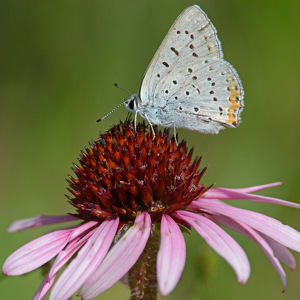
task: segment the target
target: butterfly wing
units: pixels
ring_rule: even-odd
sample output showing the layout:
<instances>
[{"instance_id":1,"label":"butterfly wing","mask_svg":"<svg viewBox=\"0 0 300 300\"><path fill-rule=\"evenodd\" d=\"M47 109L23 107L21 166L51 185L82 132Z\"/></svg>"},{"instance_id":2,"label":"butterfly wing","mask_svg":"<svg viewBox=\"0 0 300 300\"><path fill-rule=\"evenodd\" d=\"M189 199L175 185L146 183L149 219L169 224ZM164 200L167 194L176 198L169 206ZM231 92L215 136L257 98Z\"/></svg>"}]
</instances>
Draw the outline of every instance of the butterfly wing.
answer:
<instances>
[{"instance_id":1,"label":"butterfly wing","mask_svg":"<svg viewBox=\"0 0 300 300\"><path fill-rule=\"evenodd\" d=\"M243 104L243 92L241 83L236 72L232 66L223 60L223 56L220 44L216 34L216 30L204 12L197 6L191 6L181 13L170 29L151 62L145 74L140 91L140 111L147 110L151 122L150 107L160 108L155 124L170 127L173 123L177 127L182 127L206 133L216 133L225 126L234 127L239 123L239 117Z\"/></svg>"}]
</instances>

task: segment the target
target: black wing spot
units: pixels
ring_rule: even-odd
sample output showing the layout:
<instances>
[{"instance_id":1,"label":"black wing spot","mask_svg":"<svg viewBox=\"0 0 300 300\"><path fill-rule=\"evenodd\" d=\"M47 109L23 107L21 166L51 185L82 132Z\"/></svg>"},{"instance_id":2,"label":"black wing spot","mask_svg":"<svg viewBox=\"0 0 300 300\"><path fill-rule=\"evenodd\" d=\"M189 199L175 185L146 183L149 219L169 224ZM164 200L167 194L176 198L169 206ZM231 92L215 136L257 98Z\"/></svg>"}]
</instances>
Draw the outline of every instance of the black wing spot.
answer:
<instances>
[{"instance_id":1,"label":"black wing spot","mask_svg":"<svg viewBox=\"0 0 300 300\"><path fill-rule=\"evenodd\" d=\"M215 86L215 82L212 82L211 85L214 86Z\"/></svg>"},{"instance_id":2,"label":"black wing spot","mask_svg":"<svg viewBox=\"0 0 300 300\"><path fill-rule=\"evenodd\" d=\"M217 97L214 97L213 99L214 101L218 101Z\"/></svg>"},{"instance_id":3,"label":"black wing spot","mask_svg":"<svg viewBox=\"0 0 300 300\"><path fill-rule=\"evenodd\" d=\"M190 94L189 91L186 91L186 95L189 95Z\"/></svg>"},{"instance_id":4,"label":"black wing spot","mask_svg":"<svg viewBox=\"0 0 300 300\"><path fill-rule=\"evenodd\" d=\"M167 90L165 90L165 93L168 94L170 92Z\"/></svg>"},{"instance_id":5,"label":"black wing spot","mask_svg":"<svg viewBox=\"0 0 300 300\"><path fill-rule=\"evenodd\" d=\"M193 80L197 80L197 76L193 76L192 78Z\"/></svg>"},{"instance_id":6,"label":"black wing spot","mask_svg":"<svg viewBox=\"0 0 300 300\"><path fill-rule=\"evenodd\" d=\"M195 57L198 57L198 54L194 52L192 55Z\"/></svg>"},{"instance_id":7,"label":"black wing spot","mask_svg":"<svg viewBox=\"0 0 300 300\"><path fill-rule=\"evenodd\" d=\"M176 86L177 82L176 79L175 81L174 79L173 82Z\"/></svg>"},{"instance_id":8,"label":"black wing spot","mask_svg":"<svg viewBox=\"0 0 300 300\"><path fill-rule=\"evenodd\" d=\"M185 33L188 34L189 33L186 29Z\"/></svg>"},{"instance_id":9,"label":"black wing spot","mask_svg":"<svg viewBox=\"0 0 300 300\"><path fill-rule=\"evenodd\" d=\"M214 94L214 90L213 92L212 90L208 93L213 94Z\"/></svg>"},{"instance_id":10,"label":"black wing spot","mask_svg":"<svg viewBox=\"0 0 300 300\"><path fill-rule=\"evenodd\" d=\"M190 36L191 39L194 39L194 35L192 33Z\"/></svg>"},{"instance_id":11,"label":"black wing spot","mask_svg":"<svg viewBox=\"0 0 300 300\"><path fill-rule=\"evenodd\" d=\"M209 81L213 80L209 77L206 79Z\"/></svg>"},{"instance_id":12,"label":"black wing spot","mask_svg":"<svg viewBox=\"0 0 300 300\"><path fill-rule=\"evenodd\" d=\"M163 62L162 64L167 67L169 67L169 64L167 62Z\"/></svg>"},{"instance_id":13,"label":"black wing spot","mask_svg":"<svg viewBox=\"0 0 300 300\"><path fill-rule=\"evenodd\" d=\"M205 60L204 63L207 64L208 62L208 60Z\"/></svg>"},{"instance_id":14,"label":"black wing spot","mask_svg":"<svg viewBox=\"0 0 300 300\"><path fill-rule=\"evenodd\" d=\"M198 107L194 107L194 111L197 112L199 111L199 108Z\"/></svg>"},{"instance_id":15,"label":"black wing spot","mask_svg":"<svg viewBox=\"0 0 300 300\"><path fill-rule=\"evenodd\" d=\"M194 49L194 45L192 44L190 44L189 48L192 49Z\"/></svg>"},{"instance_id":16,"label":"black wing spot","mask_svg":"<svg viewBox=\"0 0 300 300\"><path fill-rule=\"evenodd\" d=\"M157 77L160 78L160 74L157 74Z\"/></svg>"},{"instance_id":17,"label":"black wing spot","mask_svg":"<svg viewBox=\"0 0 300 300\"><path fill-rule=\"evenodd\" d=\"M176 100L178 100L178 97L176 96L173 98Z\"/></svg>"},{"instance_id":18,"label":"black wing spot","mask_svg":"<svg viewBox=\"0 0 300 300\"><path fill-rule=\"evenodd\" d=\"M180 105L178 109L181 111L183 110L183 109Z\"/></svg>"},{"instance_id":19,"label":"black wing spot","mask_svg":"<svg viewBox=\"0 0 300 300\"><path fill-rule=\"evenodd\" d=\"M179 52L173 47L169 48L178 56L179 56Z\"/></svg>"},{"instance_id":20,"label":"black wing spot","mask_svg":"<svg viewBox=\"0 0 300 300\"><path fill-rule=\"evenodd\" d=\"M177 30L177 34L180 34L182 32L179 30Z\"/></svg>"},{"instance_id":21,"label":"black wing spot","mask_svg":"<svg viewBox=\"0 0 300 300\"><path fill-rule=\"evenodd\" d=\"M190 68L188 68L188 72L191 73L194 71Z\"/></svg>"}]
</instances>

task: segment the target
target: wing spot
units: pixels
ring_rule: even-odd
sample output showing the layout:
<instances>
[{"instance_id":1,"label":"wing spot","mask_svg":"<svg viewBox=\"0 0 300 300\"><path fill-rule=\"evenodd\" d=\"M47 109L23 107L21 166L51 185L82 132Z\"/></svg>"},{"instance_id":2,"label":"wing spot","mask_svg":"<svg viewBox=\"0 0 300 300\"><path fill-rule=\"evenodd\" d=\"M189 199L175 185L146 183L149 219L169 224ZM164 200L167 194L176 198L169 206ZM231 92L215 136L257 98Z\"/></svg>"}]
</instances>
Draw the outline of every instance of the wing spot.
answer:
<instances>
[{"instance_id":1,"label":"wing spot","mask_svg":"<svg viewBox=\"0 0 300 300\"><path fill-rule=\"evenodd\" d=\"M235 101L239 101L239 97L237 97L239 96L235 97Z\"/></svg>"},{"instance_id":2,"label":"wing spot","mask_svg":"<svg viewBox=\"0 0 300 300\"><path fill-rule=\"evenodd\" d=\"M165 90L165 93L168 94L170 92L167 90Z\"/></svg>"},{"instance_id":3,"label":"wing spot","mask_svg":"<svg viewBox=\"0 0 300 300\"><path fill-rule=\"evenodd\" d=\"M177 82L176 79L175 81L174 79L173 82L176 86Z\"/></svg>"},{"instance_id":4,"label":"wing spot","mask_svg":"<svg viewBox=\"0 0 300 300\"><path fill-rule=\"evenodd\" d=\"M162 64L167 67L169 67L169 64L167 62L163 62Z\"/></svg>"},{"instance_id":5,"label":"wing spot","mask_svg":"<svg viewBox=\"0 0 300 300\"><path fill-rule=\"evenodd\" d=\"M212 82L211 85L214 86L215 86L215 82Z\"/></svg>"},{"instance_id":6,"label":"wing spot","mask_svg":"<svg viewBox=\"0 0 300 300\"><path fill-rule=\"evenodd\" d=\"M160 74L157 74L157 77L160 78Z\"/></svg>"},{"instance_id":7,"label":"wing spot","mask_svg":"<svg viewBox=\"0 0 300 300\"><path fill-rule=\"evenodd\" d=\"M198 107L194 107L194 111L197 112L199 111L199 108Z\"/></svg>"},{"instance_id":8,"label":"wing spot","mask_svg":"<svg viewBox=\"0 0 300 300\"><path fill-rule=\"evenodd\" d=\"M198 57L198 54L194 52L192 55L195 57Z\"/></svg>"},{"instance_id":9,"label":"wing spot","mask_svg":"<svg viewBox=\"0 0 300 300\"><path fill-rule=\"evenodd\" d=\"M213 80L209 77L206 79L209 81Z\"/></svg>"},{"instance_id":10,"label":"wing spot","mask_svg":"<svg viewBox=\"0 0 300 300\"><path fill-rule=\"evenodd\" d=\"M223 76L226 74L223 72L221 72L220 75Z\"/></svg>"},{"instance_id":11,"label":"wing spot","mask_svg":"<svg viewBox=\"0 0 300 300\"><path fill-rule=\"evenodd\" d=\"M212 121L212 118L210 117L209 116L208 120Z\"/></svg>"},{"instance_id":12,"label":"wing spot","mask_svg":"<svg viewBox=\"0 0 300 300\"><path fill-rule=\"evenodd\" d=\"M188 68L188 72L191 73L194 71L190 68Z\"/></svg>"},{"instance_id":13,"label":"wing spot","mask_svg":"<svg viewBox=\"0 0 300 300\"><path fill-rule=\"evenodd\" d=\"M180 34L181 33L180 30L177 30L177 34Z\"/></svg>"},{"instance_id":14,"label":"wing spot","mask_svg":"<svg viewBox=\"0 0 300 300\"><path fill-rule=\"evenodd\" d=\"M186 91L186 95L188 96L190 94L189 91Z\"/></svg>"},{"instance_id":15,"label":"wing spot","mask_svg":"<svg viewBox=\"0 0 300 300\"><path fill-rule=\"evenodd\" d=\"M213 68L215 67L211 66L209 67L209 71L211 71L215 69Z\"/></svg>"},{"instance_id":16,"label":"wing spot","mask_svg":"<svg viewBox=\"0 0 300 300\"><path fill-rule=\"evenodd\" d=\"M179 56L179 52L173 47L169 48L178 56Z\"/></svg>"},{"instance_id":17,"label":"wing spot","mask_svg":"<svg viewBox=\"0 0 300 300\"><path fill-rule=\"evenodd\" d=\"M192 33L190 36L191 39L194 39L194 35Z\"/></svg>"},{"instance_id":18,"label":"wing spot","mask_svg":"<svg viewBox=\"0 0 300 300\"><path fill-rule=\"evenodd\" d=\"M178 109L181 111L183 110L183 109L180 105Z\"/></svg>"},{"instance_id":19,"label":"wing spot","mask_svg":"<svg viewBox=\"0 0 300 300\"><path fill-rule=\"evenodd\" d=\"M208 40L208 36L205 35L204 38L206 42Z\"/></svg>"},{"instance_id":20,"label":"wing spot","mask_svg":"<svg viewBox=\"0 0 300 300\"><path fill-rule=\"evenodd\" d=\"M173 98L176 100L178 100L178 97L176 96Z\"/></svg>"},{"instance_id":21,"label":"wing spot","mask_svg":"<svg viewBox=\"0 0 300 300\"><path fill-rule=\"evenodd\" d=\"M194 45L192 44L190 44L189 48L192 49L194 49Z\"/></svg>"},{"instance_id":22,"label":"wing spot","mask_svg":"<svg viewBox=\"0 0 300 300\"><path fill-rule=\"evenodd\" d=\"M208 60L205 60L204 63L207 64L208 62Z\"/></svg>"},{"instance_id":23,"label":"wing spot","mask_svg":"<svg viewBox=\"0 0 300 300\"><path fill-rule=\"evenodd\" d=\"M214 101L218 101L217 97L214 97L213 99Z\"/></svg>"},{"instance_id":24,"label":"wing spot","mask_svg":"<svg viewBox=\"0 0 300 300\"><path fill-rule=\"evenodd\" d=\"M192 78L193 80L197 80L197 76L193 76Z\"/></svg>"},{"instance_id":25,"label":"wing spot","mask_svg":"<svg viewBox=\"0 0 300 300\"><path fill-rule=\"evenodd\" d=\"M186 29L185 33L188 34L189 33Z\"/></svg>"},{"instance_id":26,"label":"wing spot","mask_svg":"<svg viewBox=\"0 0 300 300\"><path fill-rule=\"evenodd\" d=\"M214 94L214 91L212 90L208 93L213 94Z\"/></svg>"}]
</instances>

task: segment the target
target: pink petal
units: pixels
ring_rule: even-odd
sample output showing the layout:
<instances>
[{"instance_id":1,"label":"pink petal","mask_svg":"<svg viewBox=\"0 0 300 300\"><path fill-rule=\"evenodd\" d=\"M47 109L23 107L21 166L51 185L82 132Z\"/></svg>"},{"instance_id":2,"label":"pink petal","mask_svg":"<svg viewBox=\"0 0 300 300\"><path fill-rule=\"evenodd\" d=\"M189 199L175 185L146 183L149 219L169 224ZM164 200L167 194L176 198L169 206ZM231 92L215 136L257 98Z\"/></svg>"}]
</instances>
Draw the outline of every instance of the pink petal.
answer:
<instances>
[{"instance_id":1,"label":"pink petal","mask_svg":"<svg viewBox=\"0 0 300 300\"><path fill-rule=\"evenodd\" d=\"M279 186L282 185L282 182L276 182L274 183L268 184L255 186L251 187L244 188L240 188L230 189L243 193L248 193L255 192L266 189L273 187Z\"/></svg>"},{"instance_id":2,"label":"pink petal","mask_svg":"<svg viewBox=\"0 0 300 300\"><path fill-rule=\"evenodd\" d=\"M300 252L300 233L291 227L286 225L283 225L280 221L259 213L239 208L233 207L224 203L223 202L211 199L201 199L201 201L195 201L190 204L189 208L205 209L212 212L227 216L246 224L251 227L259 231L272 238L283 245L292 249L296 251Z\"/></svg>"},{"instance_id":3,"label":"pink petal","mask_svg":"<svg viewBox=\"0 0 300 300\"><path fill-rule=\"evenodd\" d=\"M238 243L227 233L221 228L213 222L205 217L201 215L186 211L176 211L172 216L180 219L190 224L205 240L215 251L227 261L234 270L237 276L239 282L245 283L248 279L250 275L250 265L247 257L245 253Z\"/></svg>"},{"instance_id":4,"label":"pink petal","mask_svg":"<svg viewBox=\"0 0 300 300\"><path fill-rule=\"evenodd\" d=\"M70 297L81 287L88 277L92 275L107 253L117 230L119 222L119 218L115 218L117 219L104 221L96 230L93 235L79 252L59 278L51 292L50 299L61 300L67 299Z\"/></svg>"},{"instance_id":5,"label":"pink petal","mask_svg":"<svg viewBox=\"0 0 300 300\"><path fill-rule=\"evenodd\" d=\"M272 264L274 268L279 275L283 284L283 291L284 289L285 291L287 282L286 275L280 263L273 253L272 248L266 240L258 233L250 227L240 222L228 217L224 216L217 215L215 216L210 216L210 219L217 222L222 224L236 231L241 233L251 239L255 241L261 248L268 258Z\"/></svg>"},{"instance_id":6,"label":"pink petal","mask_svg":"<svg viewBox=\"0 0 300 300\"><path fill-rule=\"evenodd\" d=\"M161 223L161 243L157 259L157 273L159 288L162 296L166 296L174 289L178 282L181 276L184 267L186 255L186 248L184 238L181 231L179 227L176 223L171 217L167 215L163 215Z\"/></svg>"},{"instance_id":7,"label":"pink petal","mask_svg":"<svg viewBox=\"0 0 300 300\"><path fill-rule=\"evenodd\" d=\"M40 215L38 216L26 219L18 220L10 224L7 230L9 232L22 231L27 229L41 226L46 225L54 224L64 222L74 221L79 219L72 216L67 215L63 216L48 216Z\"/></svg>"},{"instance_id":8,"label":"pink petal","mask_svg":"<svg viewBox=\"0 0 300 300\"><path fill-rule=\"evenodd\" d=\"M269 203L286 206L292 207L300 209L300 204L295 203L275 198L263 196L258 195L248 194L242 191L256 191L259 187L254 187L252 188L238 189L216 188L208 190L198 201L202 201L202 199L211 199L234 200L248 200L256 202L260 202ZM263 185L265 186L260 186L260 187L264 187L268 185Z\"/></svg>"},{"instance_id":9,"label":"pink petal","mask_svg":"<svg viewBox=\"0 0 300 300\"><path fill-rule=\"evenodd\" d=\"M63 267L69 260L77 251L92 235L95 231L95 229L92 229L86 234L82 237L79 236L78 238L72 240L67 246L64 250L60 251L60 252L56 258L54 263L51 268L49 272L36 292L33 298L34 299L43 299L51 288L57 274L61 267ZM93 222L95 221L90 221Z\"/></svg>"},{"instance_id":10,"label":"pink petal","mask_svg":"<svg viewBox=\"0 0 300 300\"><path fill-rule=\"evenodd\" d=\"M79 295L85 299L92 299L110 287L125 275L136 262L144 249L150 234L151 226L151 219L148 213L141 213L136 219L134 224L120 239L111 249L99 267L84 285Z\"/></svg>"},{"instance_id":11,"label":"pink petal","mask_svg":"<svg viewBox=\"0 0 300 300\"><path fill-rule=\"evenodd\" d=\"M48 292L52 286L55 279L55 277L53 277L50 279L48 275L44 278L44 279L38 290L36 292L32 298L32 300L43 300L46 296Z\"/></svg>"},{"instance_id":12,"label":"pink petal","mask_svg":"<svg viewBox=\"0 0 300 300\"><path fill-rule=\"evenodd\" d=\"M274 252L274 254L277 258L288 266L293 270L296 268L296 264L294 256L291 253L288 249L281 244L277 242L271 238L261 233L261 234L273 250Z\"/></svg>"},{"instance_id":13,"label":"pink petal","mask_svg":"<svg viewBox=\"0 0 300 300\"><path fill-rule=\"evenodd\" d=\"M17 250L12 254L8 257L3 266L3 273L9 275L18 275L26 273L31 271L39 267L49 261L61 251L69 241L73 230L58 230L60 231L55 231L40 237L28 243L22 247Z\"/></svg>"}]
</instances>

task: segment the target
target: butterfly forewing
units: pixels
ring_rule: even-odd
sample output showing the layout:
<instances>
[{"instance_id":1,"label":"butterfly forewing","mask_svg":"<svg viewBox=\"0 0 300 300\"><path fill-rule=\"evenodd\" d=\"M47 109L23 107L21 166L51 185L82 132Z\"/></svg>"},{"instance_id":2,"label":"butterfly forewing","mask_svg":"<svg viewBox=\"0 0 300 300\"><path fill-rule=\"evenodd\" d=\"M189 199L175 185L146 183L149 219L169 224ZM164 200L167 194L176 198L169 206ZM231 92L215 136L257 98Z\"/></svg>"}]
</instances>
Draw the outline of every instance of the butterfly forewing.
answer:
<instances>
[{"instance_id":1,"label":"butterfly forewing","mask_svg":"<svg viewBox=\"0 0 300 300\"><path fill-rule=\"evenodd\" d=\"M147 105L154 101L153 97L154 91L158 83L163 80L166 75L180 66L189 64L195 61L202 60L206 58L218 58L222 57L222 53L219 41L216 35L216 30L204 12L197 6L189 7L181 13L172 26L153 58L146 72L140 88L140 97L143 105Z\"/></svg>"}]
</instances>

